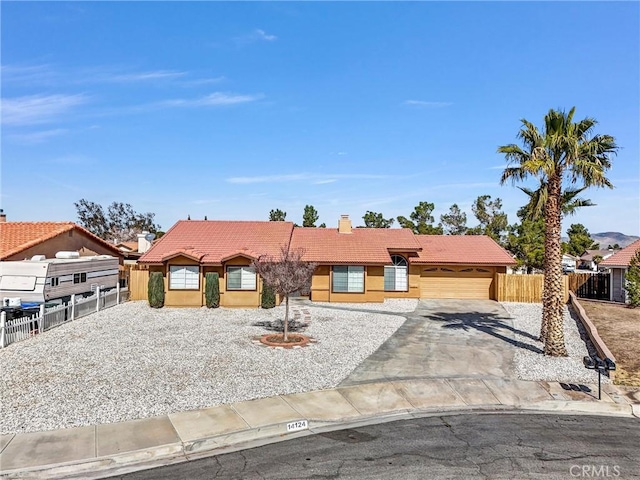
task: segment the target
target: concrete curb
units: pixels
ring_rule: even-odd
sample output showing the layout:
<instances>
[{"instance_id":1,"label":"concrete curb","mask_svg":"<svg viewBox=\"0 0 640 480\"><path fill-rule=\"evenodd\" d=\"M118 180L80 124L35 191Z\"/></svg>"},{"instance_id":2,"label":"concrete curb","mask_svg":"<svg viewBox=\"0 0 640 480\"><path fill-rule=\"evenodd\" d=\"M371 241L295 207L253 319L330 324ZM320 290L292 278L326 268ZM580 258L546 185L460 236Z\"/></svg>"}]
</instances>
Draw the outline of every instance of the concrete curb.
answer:
<instances>
[{"instance_id":1,"label":"concrete curb","mask_svg":"<svg viewBox=\"0 0 640 480\"><path fill-rule=\"evenodd\" d=\"M290 433L286 433L286 423L276 423L258 428L251 428L220 435L133 451L87 460L4 471L0 473L5 478L43 479L66 478L96 479L125 474L133 472L256 447L311 435L349 428L357 428L369 425L431 416L508 413L513 414L567 414L633 416L640 417L640 404L626 405L606 403L549 400L520 406L496 405L455 406L451 407L437 406L419 409L392 411L374 415L365 415L328 421L324 420L308 419L308 429Z\"/></svg>"}]
</instances>

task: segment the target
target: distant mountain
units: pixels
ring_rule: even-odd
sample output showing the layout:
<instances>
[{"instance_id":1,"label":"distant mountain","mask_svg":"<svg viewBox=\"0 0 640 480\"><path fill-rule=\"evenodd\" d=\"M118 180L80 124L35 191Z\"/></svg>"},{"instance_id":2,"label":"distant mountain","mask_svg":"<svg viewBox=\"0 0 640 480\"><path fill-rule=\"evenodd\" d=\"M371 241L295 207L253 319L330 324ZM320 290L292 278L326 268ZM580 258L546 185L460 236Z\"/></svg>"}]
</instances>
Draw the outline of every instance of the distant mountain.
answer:
<instances>
[{"instance_id":1,"label":"distant mountain","mask_svg":"<svg viewBox=\"0 0 640 480\"><path fill-rule=\"evenodd\" d=\"M610 245L612 246L617 243L622 248L632 243L640 237L636 236L628 235L618 232L604 232L600 233L591 234L591 238L597 243L599 243L601 249L606 249Z\"/></svg>"}]
</instances>

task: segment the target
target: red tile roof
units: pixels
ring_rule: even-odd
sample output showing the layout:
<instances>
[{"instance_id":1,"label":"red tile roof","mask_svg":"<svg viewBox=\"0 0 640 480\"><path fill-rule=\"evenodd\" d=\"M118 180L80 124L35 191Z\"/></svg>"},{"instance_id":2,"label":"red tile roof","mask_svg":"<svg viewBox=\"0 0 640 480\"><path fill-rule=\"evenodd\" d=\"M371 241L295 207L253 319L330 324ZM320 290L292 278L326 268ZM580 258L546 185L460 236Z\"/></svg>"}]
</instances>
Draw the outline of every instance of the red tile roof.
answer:
<instances>
[{"instance_id":1,"label":"red tile roof","mask_svg":"<svg viewBox=\"0 0 640 480\"><path fill-rule=\"evenodd\" d=\"M113 245L98 237L82 227L72 222L0 222L0 260L3 260L20 252L44 242L70 230L76 230L113 251L116 256L120 255L120 251Z\"/></svg>"},{"instance_id":2,"label":"red tile roof","mask_svg":"<svg viewBox=\"0 0 640 480\"><path fill-rule=\"evenodd\" d=\"M312 228L296 227L293 232L291 248L304 248L303 260L325 264L357 264L361 265L374 264L391 264L389 250L403 252L416 252L421 248L410 229L394 229L354 228L351 233L339 233L337 229L323 228Z\"/></svg>"},{"instance_id":3,"label":"red tile roof","mask_svg":"<svg viewBox=\"0 0 640 480\"><path fill-rule=\"evenodd\" d=\"M279 254L281 246L289 243L294 224L290 222L251 221L219 221L181 220L168 230L140 259L140 263L161 263L166 259L174 256L183 252L188 256L207 264L220 264L231 256L243 255L253 257L265 254L275 256Z\"/></svg>"},{"instance_id":4,"label":"red tile roof","mask_svg":"<svg viewBox=\"0 0 640 480\"><path fill-rule=\"evenodd\" d=\"M462 236L454 235L441 236L437 235L416 235L416 239L422 247L422 250L417 258L411 258L409 262L417 264L450 264L473 265L515 265L516 263L509 253L488 236L480 236L466 235Z\"/></svg>"},{"instance_id":5,"label":"red tile roof","mask_svg":"<svg viewBox=\"0 0 640 480\"><path fill-rule=\"evenodd\" d=\"M638 250L640 250L640 238L634 242L601 262L598 266L606 266L610 267L614 266L625 267L630 265L630 261L635 255Z\"/></svg>"}]
</instances>

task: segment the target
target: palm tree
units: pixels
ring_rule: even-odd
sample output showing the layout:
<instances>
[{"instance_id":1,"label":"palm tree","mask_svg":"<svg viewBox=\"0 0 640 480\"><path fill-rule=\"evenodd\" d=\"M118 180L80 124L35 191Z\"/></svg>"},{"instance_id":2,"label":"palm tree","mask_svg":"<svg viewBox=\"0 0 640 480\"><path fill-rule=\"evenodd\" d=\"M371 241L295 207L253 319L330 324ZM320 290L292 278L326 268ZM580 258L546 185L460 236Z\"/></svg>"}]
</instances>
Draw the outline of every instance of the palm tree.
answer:
<instances>
[{"instance_id":1,"label":"palm tree","mask_svg":"<svg viewBox=\"0 0 640 480\"><path fill-rule=\"evenodd\" d=\"M546 183L541 182L539 188L534 190L524 187L517 187L522 191L529 196L529 203L522 208L524 218L531 220L536 220L544 216L544 210L547 199L548 191ZM567 188L562 192L561 207L562 217L575 214L578 208L590 206L597 206L588 199L576 197L588 187L580 188Z\"/></svg>"},{"instance_id":2,"label":"palm tree","mask_svg":"<svg viewBox=\"0 0 640 480\"><path fill-rule=\"evenodd\" d=\"M544 354L551 356L567 356L563 328L563 288L561 234L561 218L563 211L563 184L574 185L579 182L585 187L614 187L604 174L611 167L610 156L618 151L614 137L607 135L591 135L597 122L594 118L587 118L574 123L575 106L568 112L550 109L544 119L544 129L541 133L535 125L523 118L518 137L522 142L524 149L514 143L499 147L498 152L504 154L509 166L504 171L501 178L501 185L510 180L514 183L533 177L538 181L541 188L537 203L544 202L545 236L544 286L543 291L543 312L541 338L544 342Z\"/></svg>"}]
</instances>

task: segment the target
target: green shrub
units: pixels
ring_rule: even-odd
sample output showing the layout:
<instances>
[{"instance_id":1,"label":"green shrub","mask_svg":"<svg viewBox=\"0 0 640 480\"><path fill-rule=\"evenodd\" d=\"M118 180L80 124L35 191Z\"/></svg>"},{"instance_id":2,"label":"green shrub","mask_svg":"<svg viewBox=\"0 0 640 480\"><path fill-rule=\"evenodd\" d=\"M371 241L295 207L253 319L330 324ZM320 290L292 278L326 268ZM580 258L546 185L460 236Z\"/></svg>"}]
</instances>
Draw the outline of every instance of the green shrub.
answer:
<instances>
[{"instance_id":1,"label":"green shrub","mask_svg":"<svg viewBox=\"0 0 640 480\"><path fill-rule=\"evenodd\" d=\"M206 306L209 308L218 308L220 303L219 276L219 274L215 272L208 272L205 276L205 296Z\"/></svg>"},{"instance_id":2,"label":"green shrub","mask_svg":"<svg viewBox=\"0 0 640 480\"><path fill-rule=\"evenodd\" d=\"M149 305L153 308L159 308L163 307L165 298L164 289L164 280L162 272L151 272L148 283L148 297Z\"/></svg>"},{"instance_id":3,"label":"green shrub","mask_svg":"<svg viewBox=\"0 0 640 480\"><path fill-rule=\"evenodd\" d=\"M640 306L640 251L639 249L631 260L631 261L625 276L626 282L626 287L629 305L629 306L634 308Z\"/></svg>"},{"instance_id":4,"label":"green shrub","mask_svg":"<svg viewBox=\"0 0 640 480\"><path fill-rule=\"evenodd\" d=\"M261 307L267 309L276 307L276 299L274 289L268 285L264 283L262 291L261 303Z\"/></svg>"}]
</instances>

